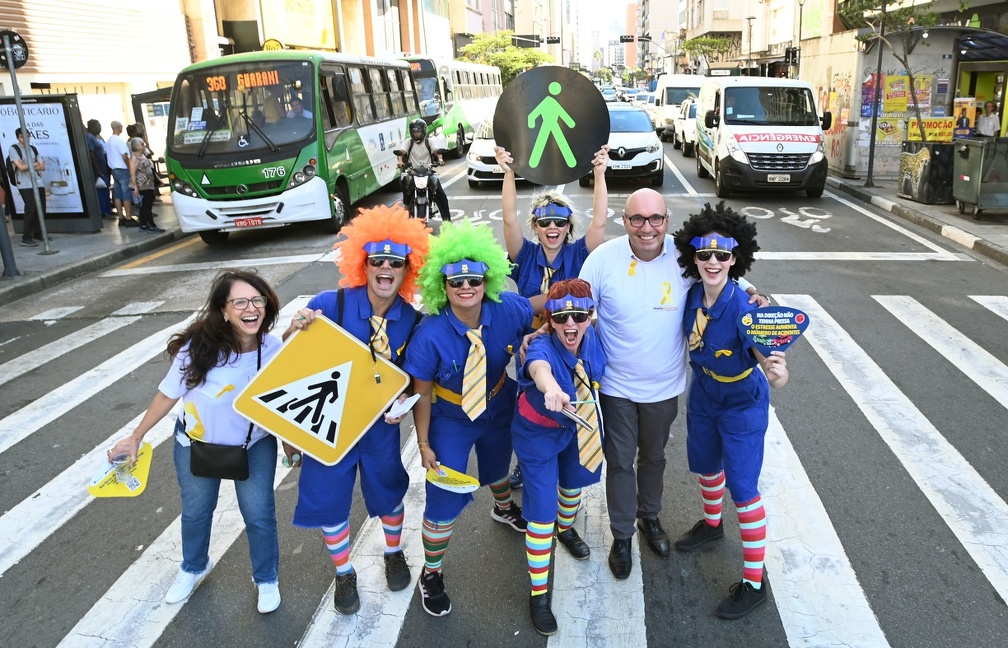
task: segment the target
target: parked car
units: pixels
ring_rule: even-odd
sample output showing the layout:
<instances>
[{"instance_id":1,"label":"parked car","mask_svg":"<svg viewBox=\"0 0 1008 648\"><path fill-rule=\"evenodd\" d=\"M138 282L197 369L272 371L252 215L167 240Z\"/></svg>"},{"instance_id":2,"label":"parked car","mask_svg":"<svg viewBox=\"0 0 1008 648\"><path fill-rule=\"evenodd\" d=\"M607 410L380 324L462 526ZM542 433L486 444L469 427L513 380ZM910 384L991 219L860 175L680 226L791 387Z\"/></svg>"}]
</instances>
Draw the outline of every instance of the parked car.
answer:
<instances>
[{"instance_id":1,"label":"parked car","mask_svg":"<svg viewBox=\"0 0 1008 648\"><path fill-rule=\"evenodd\" d=\"M491 116L480 124L475 131L473 140L466 158L468 183L471 188L477 188L481 182L501 182L504 176L503 169L497 164L494 152L495 142L493 130L493 120Z\"/></svg>"},{"instance_id":2,"label":"parked car","mask_svg":"<svg viewBox=\"0 0 1008 648\"><path fill-rule=\"evenodd\" d=\"M652 186L662 186L664 178L664 154L662 145L654 129L654 125L644 109L624 103L608 105L610 121L609 150L609 162L606 172L607 181L612 178L650 178ZM579 184L584 187L590 186L593 174L590 172L579 180Z\"/></svg>"},{"instance_id":3,"label":"parked car","mask_svg":"<svg viewBox=\"0 0 1008 648\"><path fill-rule=\"evenodd\" d=\"M614 102L618 101L618 98L616 90L610 87L601 89L601 91L603 98L606 102Z\"/></svg>"},{"instance_id":4,"label":"parked car","mask_svg":"<svg viewBox=\"0 0 1008 648\"><path fill-rule=\"evenodd\" d=\"M674 141L678 144L682 151L683 157L692 157L695 151L696 137L696 126L697 104L693 99L687 99L682 102L680 109L680 116L676 118L674 130Z\"/></svg>"},{"instance_id":5,"label":"parked car","mask_svg":"<svg viewBox=\"0 0 1008 648\"><path fill-rule=\"evenodd\" d=\"M655 128L656 134L661 134L660 124L661 114L656 102L657 98L654 93L648 92L642 100L642 104L641 106L648 114Z\"/></svg>"}]
</instances>

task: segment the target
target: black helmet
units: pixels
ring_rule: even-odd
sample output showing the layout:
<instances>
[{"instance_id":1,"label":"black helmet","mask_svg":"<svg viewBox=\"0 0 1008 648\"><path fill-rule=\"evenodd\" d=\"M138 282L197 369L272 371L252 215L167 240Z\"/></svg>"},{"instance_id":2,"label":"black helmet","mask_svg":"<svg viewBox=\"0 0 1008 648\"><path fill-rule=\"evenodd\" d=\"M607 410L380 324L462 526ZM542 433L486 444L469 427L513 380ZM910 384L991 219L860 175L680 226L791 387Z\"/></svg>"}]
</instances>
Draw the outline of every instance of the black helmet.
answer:
<instances>
[{"instance_id":1,"label":"black helmet","mask_svg":"<svg viewBox=\"0 0 1008 648\"><path fill-rule=\"evenodd\" d=\"M420 118L416 118L410 122L409 129L411 138L414 142L418 143L422 141L426 133L426 122Z\"/></svg>"}]
</instances>

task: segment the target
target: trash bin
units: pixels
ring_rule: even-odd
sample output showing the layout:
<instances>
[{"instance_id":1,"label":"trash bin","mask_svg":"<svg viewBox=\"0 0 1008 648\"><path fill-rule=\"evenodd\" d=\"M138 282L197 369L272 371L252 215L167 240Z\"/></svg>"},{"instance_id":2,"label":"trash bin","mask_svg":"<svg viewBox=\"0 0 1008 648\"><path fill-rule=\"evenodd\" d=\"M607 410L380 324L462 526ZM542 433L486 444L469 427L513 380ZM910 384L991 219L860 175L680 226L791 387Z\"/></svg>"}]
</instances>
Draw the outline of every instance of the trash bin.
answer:
<instances>
[{"instance_id":1,"label":"trash bin","mask_svg":"<svg viewBox=\"0 0 1008 648\"><path fill-rule=\"evenodd\" d=\"M960 213L966 213L969 209L975 219L979 220L983 211L991 209L997 210L1004 209L1008 210L1008 138L956 139L953 184L953 196Z\"/></svg>"}]
</instances>

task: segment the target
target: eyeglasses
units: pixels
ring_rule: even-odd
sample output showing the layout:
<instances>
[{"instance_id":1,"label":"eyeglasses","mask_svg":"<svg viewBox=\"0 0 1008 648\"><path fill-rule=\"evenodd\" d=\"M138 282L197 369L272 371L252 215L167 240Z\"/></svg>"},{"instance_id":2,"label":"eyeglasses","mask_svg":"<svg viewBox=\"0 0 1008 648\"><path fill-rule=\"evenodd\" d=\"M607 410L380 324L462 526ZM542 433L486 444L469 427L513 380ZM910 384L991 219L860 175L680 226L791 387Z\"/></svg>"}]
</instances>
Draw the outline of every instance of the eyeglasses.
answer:
<instances>
[{"instance_id":1,"label":"eyeglasses","mask_svg":"<svg viewBox=\"0 0 1008 648\"><path fill-rule=\"evenodd\" d=\"M264 296L258 296L251 298L238 298L227 301L237 310L245 310L250 303L257 308L263 308L267 303L267 298Z\"/></svg>"},{"instance_id":2,"label":"eyeglasses","mask_svg":"<svg viewBox=\"0 0 1008 648\"><path fill-rule=\"evenodd\" d=\"M565 324L568 318L573 318L574 322L578 324L586 322L589 318L589 312L585 311L566 311L559 313L555 313L550 316L554 324L561 325Z\"/></svg>"},{"instance_id":3,"label":"eyeglasses","mask_svg":"<svg viewBox=\"0 0 1008 648\"><path fill-rule=\"evenodd\" d=\"M462 287L464 282L468 282L468 286L475 288L483 285L484 281L484 277L462 277L464 278L447 279L447 283L451 288L458 289Z\"/></svg>"},{"instance_id":4,"label":"eyeglasses","mask_svg":"<svg viewBox=\"0 0 1008 648\"><path fill-rule=\"evenodd\" d=\"M633 227L642 227L646 220L652 227L660 227L667 217L665 214L654 214L649 216L637 215L624 215Z\"/></svg>"},{"instance_id":5,"label":"eyeglasses","mask_svg":"<svg viewBox=\"0 0 1008 648\"><path fill-rule=\"evenodd\" d=\"M696 251L695 254L696 259L702 261L709 261L712 255L720 262L728 262L733 253L726 251L717 251L705 250L703 251Z\"/></svg>"},{"instance_id":6,"label":"eyeglasses","mask_svg":"<svg viewBox=\"0 0 1008 648\"><path fill-rule=\"evenodd\" d=\"M390 268L397 269L403 268L406 262L404 259L382 256L368 256L368 263L373 267L378 268L382 266L384 262L388 262Z\"/></svg>"},{"instance_id":7,"label":"eyeglasses","mask_svg":"<svg viewBox=\"0 0 1008 648\"><path fill-rule=\"evenodd\" d=\"M539 227L546 229L549 225L553 225L558 228L562 228L570 224L569 220L565 218L549 217L535 219L535 224Z\"/></svg>"}]
</instances>

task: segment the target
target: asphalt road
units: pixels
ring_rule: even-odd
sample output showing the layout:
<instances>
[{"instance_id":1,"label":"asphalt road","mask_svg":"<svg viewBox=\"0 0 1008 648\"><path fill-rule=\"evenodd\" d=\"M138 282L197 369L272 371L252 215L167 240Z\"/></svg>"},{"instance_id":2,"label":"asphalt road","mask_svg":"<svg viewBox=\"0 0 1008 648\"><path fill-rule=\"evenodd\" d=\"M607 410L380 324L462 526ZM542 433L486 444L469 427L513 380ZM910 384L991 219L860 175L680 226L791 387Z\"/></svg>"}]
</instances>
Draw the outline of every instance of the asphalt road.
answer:
<instances>
[{"instance_id":1,"label":"asphalt road","mask_svg":"<svg viewBox=\"0 0 1008 648\"><path fill-rule=\"evenodd\" d=\"M491 497L481 491L459 521L444 565L453 611L446 619L427 616L413 588L391 595L383 583L380 527L367 520L357 492L350 539L362 597L361 612L345 618L332 610L332 566L318 533L289 525L297 492L296 474L279 468L277 489L283 605L270 616L257 614L245 541L231 488L223 488L210 551L218 565L186 604L169 606L161 600L180 560L178 491L169 452L167 422L149 435L156 444L149 488L138 498L92 500L84 489L110 441L132 430L166 371L164 340L202 304L207 285L220 266L254 266L274 284L287 311L339 281L330 250L333 238L314 225L233 235L226 245L209 247L193 236L155 258L141 258L7 305L0 313L0 597L2 644L16 646L359 646L828 646L1002 646L1008 587L1008 476L1002 467L1008 448L1003 422L1008 395L1008 298L1006 269L944 239L829 191L820 200L798 195L748 195L725 201L757 221L761 253L748 278L763 292L810 314L810 330L787 354L792 382L775 394L761 487L768 515L770 603L740 622L719 621L712 610L741 572L741 547L733 507L725 506L726 539L710 551L661 559L636 543L632 578L617 583L605 565L610 542L603 484L588 490L578 524L593 550L591 560L577 564L561 551L554 564L554 607L562 628L550 641L536 634L528 619L523 536L490 520ZM683 414L672 427L662 523L671 536L686 531L701 515L698 487L685 465ZM694 162L665 144L669 167L663 187L675 227L696 207L713 200L713 182L696 178ZM454 213L501 228L497 187L468 188L462 161L441 170ZM424 495L409 418L400 447L412 476L403 542L415 576L423 560L418 527ZM637 183L610 182L610 237L622 234L618 212ZM591 208L591 191L572 183L562 188L583 212ZM518 201L524 216L532 186L520 184ZM392 203L398 195L390 190L368 200Z\"/></svg>"}]
</instances>

